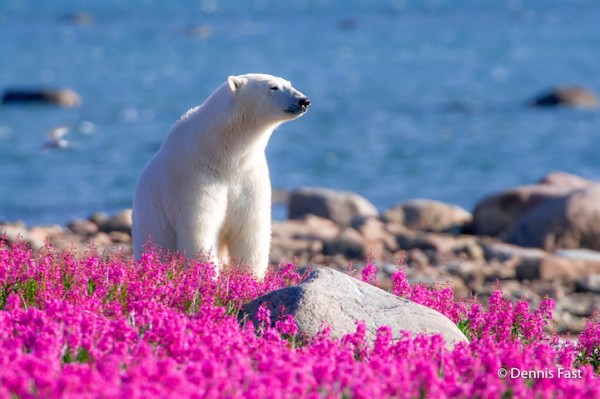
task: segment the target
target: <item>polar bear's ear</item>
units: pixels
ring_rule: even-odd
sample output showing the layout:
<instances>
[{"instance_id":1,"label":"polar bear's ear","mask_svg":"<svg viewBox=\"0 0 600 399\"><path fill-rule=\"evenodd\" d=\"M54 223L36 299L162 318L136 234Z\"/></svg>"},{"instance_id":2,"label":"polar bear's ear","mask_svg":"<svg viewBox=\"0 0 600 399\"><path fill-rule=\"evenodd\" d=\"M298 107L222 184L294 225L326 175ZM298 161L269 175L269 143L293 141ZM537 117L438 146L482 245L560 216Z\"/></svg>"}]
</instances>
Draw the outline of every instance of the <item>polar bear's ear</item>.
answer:
<instances>
[{"instance_id":1,"label":"polar bear's ear","mask_svg":"<svg viewBox=\"0 0 600 399\"><path fill-rule=\"evenodd\" d=\"M229 76L228 79L228 84L231 91L232 92L234 92L240 88L243 84L243 79L239 78L235 76Z\"/></svg>"}]
</instances>

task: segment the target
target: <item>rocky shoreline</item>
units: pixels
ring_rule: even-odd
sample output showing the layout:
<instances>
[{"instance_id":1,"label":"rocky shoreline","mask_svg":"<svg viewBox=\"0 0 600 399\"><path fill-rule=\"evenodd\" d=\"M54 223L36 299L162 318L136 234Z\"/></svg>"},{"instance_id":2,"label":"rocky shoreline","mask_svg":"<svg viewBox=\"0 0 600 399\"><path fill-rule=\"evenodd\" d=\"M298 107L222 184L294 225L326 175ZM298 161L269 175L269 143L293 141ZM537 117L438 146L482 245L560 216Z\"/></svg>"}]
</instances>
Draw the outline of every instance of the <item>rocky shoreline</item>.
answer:
<instances>
[{"instance_id":1,"label":"rocky shoreline","mask_svg":"<svg viewBox=\"0 0 600 399\"><path fill-rule=\"evenodd\" d=\"M374 260L378 267L378 282L384 289L391 284L390 276L401 265L411 281L429 284L451 284L457 298L476 294L484 304L497 283L501 284L506 295L515 300L526 297L535 307L546 294L556 301L553 327L557 332L577 334L584 329L586 321L600 304L600 183L564 173L551 173L535 184L511 188L487 197L478 203L472 213L458 207L431 200L413 200L404 202L380 214L370 202L356 194L317 188L306 188L293 191L286 196L289 218L283 221L273 221L271 263L293 262L299 265L329 266L340 271L361 270L368 260ZM111 216L97 212L87 219L72 220L65 226L27 226L19 222L0 222L0 232L10 244L21 239L35 249L42 248L47 241L57 248L85 250L93 243L100 253L110 254L117 250L131 253L131 210L127 209Z\"/></svg>"}]
</instances>

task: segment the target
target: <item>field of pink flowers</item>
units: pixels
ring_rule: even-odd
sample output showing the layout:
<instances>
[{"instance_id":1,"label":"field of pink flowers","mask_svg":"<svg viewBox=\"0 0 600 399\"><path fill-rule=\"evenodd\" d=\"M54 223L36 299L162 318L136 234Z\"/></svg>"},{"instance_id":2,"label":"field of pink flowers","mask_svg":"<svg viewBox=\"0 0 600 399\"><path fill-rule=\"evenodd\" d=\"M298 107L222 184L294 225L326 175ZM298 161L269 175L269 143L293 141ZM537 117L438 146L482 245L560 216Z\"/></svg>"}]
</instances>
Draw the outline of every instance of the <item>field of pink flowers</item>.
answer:
<instances>
[{"instance_id":1,"label":"field of pink flowers","mask_svg":"<svg viewBox=\"0 0 600 399\"><path fill-rule=\"evenodd\" d=\"M403 339L392 341L390 328L381 328L373 346L364 340L365 326L357 322L357 331L339 340L330 339L326 327L316 337L294 338L297 328L292 317L267 323L268 314L263 314L264 325L239 327L236 315L241 305L269 291L300 282L303 278L292 264L282 264L260 283L241 271L226 270L215 279L211 266L175 258L163 263L157 253L150 251L137 264L129 257L117 255L104 259L92 251L86 254L59 253L50 248L33 252L21 244L10 247L0 242L0 399L43 397L51 398L122 397L130 399L159 397L320 398L443 398L600 397L600 323L590 321L577 341L562 340L543 331L551 317L554 302L545 299L539 309L531 310L526 302L511 303L503 297L500 288L491 296L488 311L475 299L455 302L450 287L434 289L408 283L402 270L393 275L393 293L438 310L456 322L472 341L448 351L440 337L404 334ZM361 276L369 282L374 277L375 265L369 265Z\"/></svg>"}]
</instances>

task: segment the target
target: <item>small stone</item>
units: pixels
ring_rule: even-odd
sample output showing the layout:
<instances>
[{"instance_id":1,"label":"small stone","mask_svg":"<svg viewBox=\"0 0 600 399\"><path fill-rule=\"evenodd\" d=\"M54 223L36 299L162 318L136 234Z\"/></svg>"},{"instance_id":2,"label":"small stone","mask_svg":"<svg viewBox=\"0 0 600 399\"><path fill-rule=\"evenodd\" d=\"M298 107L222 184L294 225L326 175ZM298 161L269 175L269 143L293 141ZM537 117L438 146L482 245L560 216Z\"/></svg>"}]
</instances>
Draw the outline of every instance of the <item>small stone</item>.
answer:
<instances>
[{"instance_id":1,"label":"small stone","mask_svg":"<svg viewBox=\"0 0 600 399\"><path fill-rule=\"evenodd\" d=\"M600 261L585 259L575 259L562 256L550 255L543 258L540 264L539 273L539 278L546 281L561 280L567 282L574 282L590 274L600 274Z\"/></svg>"},{"instance_id":2,"label":"small stone","mask_svg":"<svg viewBox=\"0 0 600 399\"><path fill-rule=\"evenodd\" d=\"M81 96L71 89L50 89L42 88L38 89L20 88L13 88L4 92L1 102L5 104L25 104L29 103L46 104L51 104L66 107L78 107L82 104Z\"/></svg>"},{"instance_id":3,"label":"small stone","mask_svg":"<svg viewBox=\"0 0 600 399\"><path fill-rule=\"evenodd\" d=\"M74 219L67 224L67 228L72 232L77 235L86 237L94 234L99 231L98 225L90 220L80 219Z\"/></svg>"},{"instance_id":4,"label":"small stone","mask_svg":"<svg viewBox=\"0 0 600 399\"><path fill-rule=\"evenodd\" d=\"M109 234L105 233L106 232L99 231L99 232L89 237L87 241L88 243L92 244L92 243L99 249L106 247L112 244L113 242Z\"/></svg>"},{"instance_id":5,"label":"small stone","mask_svg":"<svg viewBox=\"0 0 600 399\"><path fill-rule=\"evenodd\" d=\"M67 14L62 17L63 22L75 25L89 25L93 23L94 19L93 15L83 11L79 11L71 14Z\"/></svg>"},{"instance_id":6,"label":"small stone","mask_svg":"<svg viewBox=\"0 0 600 399\"><path fill-rule=\"evenodd\" d=\"M0 228L0 237L7 239L10 244L14 244L18 241L26 242L29 236L29 232L25 226L16 225L2 225Z\"/></svg>"},{"instance_id":7,"label":"small stone","mask_svg":"<svg viewBox=\"0 0 600 399\"><path fill-rule=\"evenodd\" d=\"M27 240L32 249L39 249L45 246L46 242L49 238L47 231L42 227L34 227L30 229Z\"/></svg>"},{"instance_id":8,"label":"small stone","mask_svg":"<svg viewBox=\"0 0 600 399\"><path fill-rule=\"evenodd\" d=\"M320 217L312 215L306 215L304 217L292 220L288 220L281 222L277 221L273 221L272 226L272 232L273 236L290 237L299 240L326 240L335 238L339 234L341 230L339 226L330 220Z\"/></svg>"},{"instance_id":9,"label":"small stone","mask_svg":"<svg viewBox=\"0 0 600 399\"><path fill-rule=\"evenodd\" d=\"M560 334L568 333L575 334L579 334L585 330L588 319L587 317L578 317L573 315L566 311L558 312L557 310L554 315L554 320L556 323L556 332Z\"/></svg>"},{"instance_id":10,"label":"small stone","mask_svg":"<svg viewBox=\"0 0 600 399\"><path fill-rule=\"evenodd\" d=\"M188 35L193 37L205 39L213 35L213 30L210 26L204 25L197 25L199 26L194 26L188 29L187 32Z\"/></svg>"},{"instance_id":11,"label":"small stone","mask_svg":"<svg viewBox=\"0 0 600 399\"><path fill-rule=\"evenodd\" d=\"M423 199L414 199L399 204L387 211L383 215L383 219L391 222L404 224L408 228L415 230L434 232L442 232L470 224L472 218L470 213L463 209L457 206L451 205L438 201Z\"/></svg>"},{"instance_id":12,"label":"small stone","mask_svg":"<svg viewBox=\"0 0 600 399\"><path fill-rule=\"evenodd\" d=\"M532 282L530 286L533 292L537 292L542 299L547 296L552 299L556 302L560 302L564 298L566 294L565 288L557 281L544 281L538 280Z\"/></svg>"},{"instance_id":13,"label":"small stone","mask_svg":"<svg viewBox=\"0 0 600 399\"><path fill-rule=\"evenodd\" d=\"M106 223L107 223L110 218L108 214L103 212L96 212L89 217L88 220L96 224L99 228L102 226Z\"/></svg>"},{"instance_id":14,"label":"small stone","mask_svg":"<svg viewBox=\"0 0 600 399\"><path fill-rule=\"evenodd\" d=\"M600 262L600 251L596 251L583 248L578 249L566 249L555 251L554 255L569 259L578 260L591 261Z\"/></svg>"},{"instance_id":15,"label":"small stone","mask_svg":"<svg viewBox=\"0 0 600 399\"><path fill-rule=\"evenodd\" d=\"M439 253L452 253L457 246L462 243L461 239L453 235L433 233L423 232L411 230L405 227L393 224L389 224L385 226L389 232L395 235L399 248L403 250L408 250L416 248L420 249L426 252L430 250Z\"/></svg>"},{"instance_id":16,"label":"small stone","mask_svg":"<svg viewBox=\"0 0 600 399\"><path fill-rule=\"evenodd\" d=\"M559 304L560 308L568 312L572 315L580 317L590 317L592 314L596 306L600 305L600 299L591 294L576 293L568 296L563 299Z\"/></svg>"},{"instance_id":17,"label":"small stone","mask_svg":"<svg viewBox=\"0 0 600 399\"><path fill-rule=\"evenodd\" d=\"M469 289L465 283L462 279L455 276L446 276L444 277L440 277L440 281L447 284L451 287L454 294L454 298L458 299L459 298L468 298L471 293Z\"/></svg>"},{"instance_id":18,"label":"small stone","mask_svg":"<svg viewBox=\"0 0 600 399\"><path fill-rule=\"evenodd\" d=\"M119 231L112 231L109 233L110 239L111 237L112 242L116 243L125 244L131 244L132 240L131 236L129 234Z\"/></svg>"},{"instance_id":19,"label":"small stone","mask_svg":"<svg viewBox=\"0 0 600 399\"><path fill-rule=\"evenodd\" d=\"M480 285L483 283L485 275L484 270L485 266L479 263L470 261L455 260L446 264L445 267L448 273L455 275L461 279L467 282L477 281Z\"/></svg>"},{"instance_id":20,"label":"small stone","mask_svg":"<svg viewBox=\"0 0 600 399\"><path fill-rule=\"evenodd\" d=\"M502 292L506 295L514 302L522 300L526 300L531 303L539 303L541 299L538 294L537 294L530 289L516 281L502 281Z\"/></svg>"},{"instance_id":21,"label":"small stone","mask_svg":"<svg viewBox=\"0 0 600 399\"><path fill-rule=\"evenodd\" d=\"M570 106L588 108L593 108L598 107L599 101L596 95L588 89L578 86L563 86L561 87L557 87L541 94L531 101L531 105L541 107L566 106Z\"/></svg>"},{"instance_id":22,"label":"small stone","mask_svg":"<svg viewBox=\"0 0 600 399\"><path fill-rule=\"evenodd\" d=\"M331 255L340 254L349 259L366 259L369 249L366 241L360 234L359 232L352 228L347 228L338 236L332 240L327 241L323 243L323 255Z\"/></svg>"},{"instance_id":23,"label":"small stone","mask_svg":"<svg viewBox=\"0 0 600 399\"><path fill-rule=\"evenodd\" d=\"M381 267L384 272L389 276L391 276L399 270L399 266L396 264L390 263L386 263L381 266Z\"/></svg>"},{"instance_id":24,"label":"small stone","mask_svg":"<svg viewBox=\"0 0 600 399\"><path fill-rule=\"evenodd\" d=\"M0 238L3 238L7 240L10 245L19 242L27 243L32 249L39 249L44 247L46 238L47 238L44 232L39 229L37 229L32 232L19 224L15 225L0 225Z\"/></svg>"},{"instance_id":25,"label":"small stone","mask_svg":"<svg viewBox=\"0 0 600 399\"><path fill-rule=\"evenodd\" d=\"M360 223L353 224L353 227L358 230L365 239L370 245L375 245L379 244L384 251L394 252L399 249L397 241L394 235L391 234L386 230L385 225L382 221L374 217L369 217L361 219Z\"/></svg>"},{"instance_id":26,"label":"small stone","mask_svg":"<svg viewBox=\"0 0 600 399\"><path fill-rule=\"evenodd\" d=\"M118 231L130 234L131 236L132 222L132 209L126 209L114 215L106 222L99 226L101 231L108 233L114 231Z\"/></svg>"},{"instance_id":27,"label":"small stone","mask_svg":"<svg viewBox=\"0 0 600 399\"><path fill-rule=\"evenodd\" d=\"M532 248L527 248L505 243L495 242L484 244L483 249L485 258L489 260L493 259L497 259L501 261L505 261L514 258L528 259L534 262L539 262L548 253L540 249Z\"/></svg>"},{"instance_id":28,"label":"small stone","mask_svg":"<svg viewBox=\"0 0 600 399\"><path fill-rule=\"evenodd\" d=\"M476 261L480 261L484 260L484 251L481 245L475 242L470 241L463 244L464 245L460 245L455 248L455 253L459 256L463 254L467 259Z\"/></svg>"},{"instance_id":29,"label":"small stone","mask_svg":"<svg viewBox=\"0 0 600 399\"><path fill-rule=\"evenodd\" d=\"M590 292L600 294L600 274L590 274L592 275L585 276L579 279L576 283L576 290L584 292Z\"/></svg>"},{"instance_id":30,"label":"small stone","mask_svg":"<svg viewBox=\"0 0 600 399\"><path fill-rule=\"evenodd\" d=\"M424 268L429 266L430 262L428 257L422 250L417 248L413 248L407 252L407 257L406 261L409 266L417 268Z\"/></svg>"},{"instance_id":31,"label":"small stone","mask_svg":"<svg viewBox=\"0 0 600 399\"><path fill-rule=\"evenodd\" d=\"M283 260L292 261L296 258L302 262L309 263L310 260L322 252L324 241L331 240L338 236L340 232L340 227L330 220L312 215L307 215L300 219L281 221L273 221L272 226L272 237L270 258L272 263L278 263Z\"/></svg>"},{"instance_id":32,"label":"small stone","mask_svg":"<svg viewBox=\"0 0 600 399\"><path fill-rule=\"evenodd\" d=\"M562 172L551 172L546 175L539 180L537 184L543 184L561 187L566 188L573 188L571 189L583 188L589 185L591 182L579 176L573 174Z\"/></svg>"}]
</instances>

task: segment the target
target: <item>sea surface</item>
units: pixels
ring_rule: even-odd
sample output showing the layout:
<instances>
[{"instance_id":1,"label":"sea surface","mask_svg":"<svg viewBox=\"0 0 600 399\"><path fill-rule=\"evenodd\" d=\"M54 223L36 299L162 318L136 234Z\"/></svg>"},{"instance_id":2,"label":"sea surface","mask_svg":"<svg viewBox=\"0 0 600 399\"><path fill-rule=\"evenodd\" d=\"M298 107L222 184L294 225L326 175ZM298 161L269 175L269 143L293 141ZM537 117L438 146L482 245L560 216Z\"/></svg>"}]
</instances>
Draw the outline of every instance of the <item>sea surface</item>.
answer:
<instances>
[{"instance_id":1,"label":"sea surface","mask_svg":"<svg viewBox=\"0 0 600 399\"><path fill-rule=\"evenodd\" d=\"M553 0L289 1L264 0L252 1L1 0L0 5L0 92L13 87L68 87L80 94L84 104L72 109L49 106L0 105L0 220L22 220L29 224L65 223L73 218L85 218L95 211L114 212L131 205L136 179L173 124L188 109L199 104L230 75L257 71L282 76L311 98L312 104L306 116L281 126L270 141L267 154L274 188L291 189L302 186L321 186L358 192L382 210L409 198L429 198L456 204L470 210L480 198L509 186L532 183L550 171L561 170L600 180L600 111L576 109L535 109L526 104L534 96L554 86L576 84L600 94L600 1ZM68 149L44 149L48 131L58 126L69 126ZM285 210L276 208L275 217L284 217Z\"/></svg>"}]
</instances>

